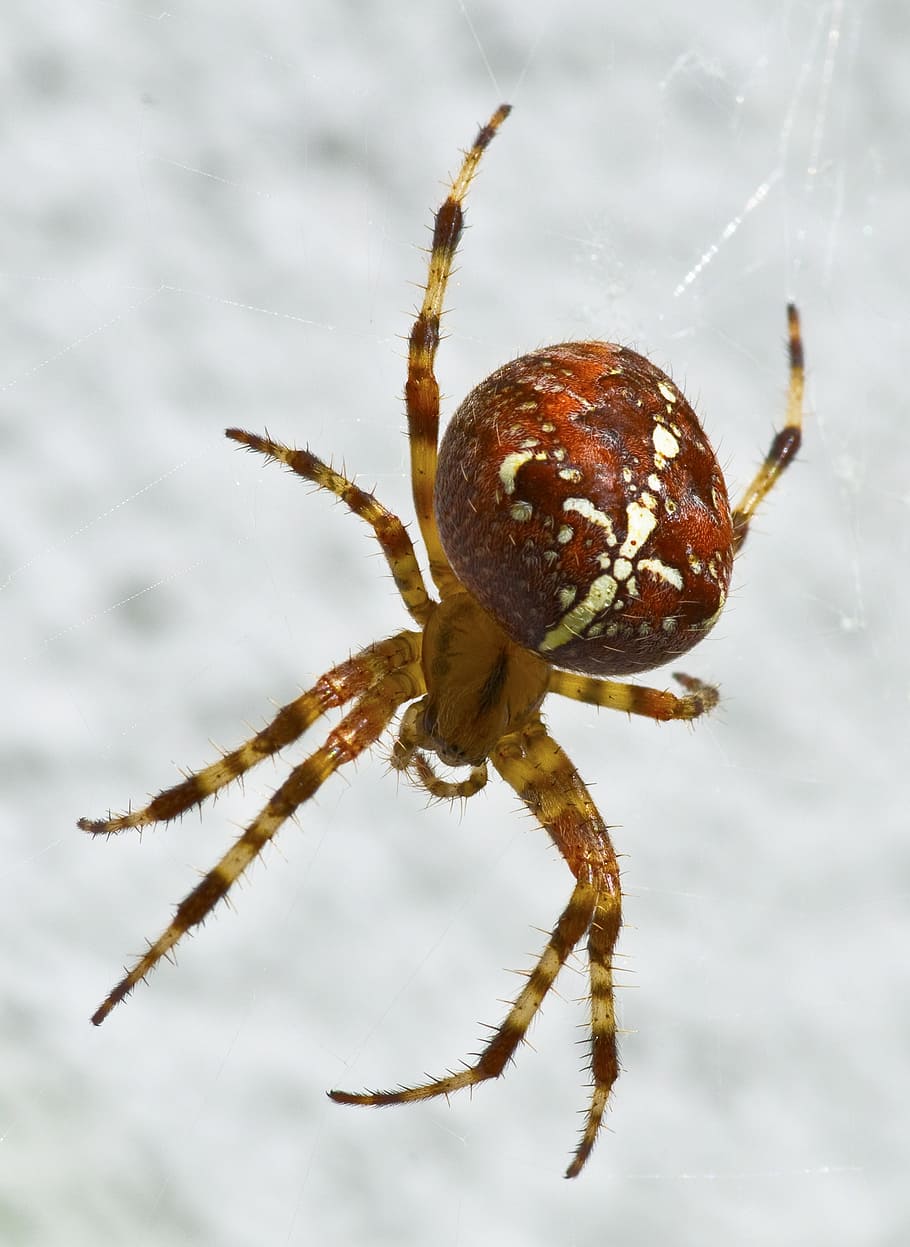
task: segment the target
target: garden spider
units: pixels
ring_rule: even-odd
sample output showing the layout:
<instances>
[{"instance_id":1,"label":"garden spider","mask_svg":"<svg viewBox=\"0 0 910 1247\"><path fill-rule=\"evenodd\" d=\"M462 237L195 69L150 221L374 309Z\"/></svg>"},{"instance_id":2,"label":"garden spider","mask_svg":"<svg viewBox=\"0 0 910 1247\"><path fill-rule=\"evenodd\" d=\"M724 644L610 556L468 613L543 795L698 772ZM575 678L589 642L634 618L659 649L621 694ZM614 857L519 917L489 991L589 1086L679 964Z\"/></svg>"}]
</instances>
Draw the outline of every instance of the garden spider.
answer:
<instances>
[{"instance_id":1,"label":"garden spider","mask_svg":"<svg viewBox=\"0 0 910 1247\"><path fill-rule=\"evenodd\" d=\"M226 435L333 494L370 526L382 549L401 597L416 626L367 647L330 670L242 746L158 795L142 810L78 825L97 836L174 820L288 745L330 710L353 704L319 749L299 763L229 850L179 905L171 923L105 999L91 1020L97 1025L213 909L281 827L334 772L377 742L404 706L391 764L436 797L469 797L485 784L490 763L547 831L575 877L574 889L535 968L474 1064L424 1085L387 1092L329 1093L339 1103L380 1106L445 1096L504 1073L567 957L585 936L589 962L592 1093L582 1133L565 1176L577 1176L591 1152L618 1070L612 960L621 924L620 876L608 830L572 763L544 727L540 706L549 693L658 720L695 719L717 703L716 689L680 674L683 695L615 681L612 677L646 671L686 652L713 626L724 604L732 566L757 507L800 447L804 364L797 311L788 307L790 378L786 422L739 506L731 512L722 473L693 411L671 379L633 350L602 342L562 343L513 360L480 384L459 407L438 450L439 392L434 369L444 297L463 226L463 203L481 157L511 109L503 104L480 130L435 217L424 298L410 333L405 393L414 502L439 602L429 595L406 529L378 500L311 454L235 428ZM471 768L463 780L442 779L427 754L448 766Z\"/></svg>"}]
</instances>

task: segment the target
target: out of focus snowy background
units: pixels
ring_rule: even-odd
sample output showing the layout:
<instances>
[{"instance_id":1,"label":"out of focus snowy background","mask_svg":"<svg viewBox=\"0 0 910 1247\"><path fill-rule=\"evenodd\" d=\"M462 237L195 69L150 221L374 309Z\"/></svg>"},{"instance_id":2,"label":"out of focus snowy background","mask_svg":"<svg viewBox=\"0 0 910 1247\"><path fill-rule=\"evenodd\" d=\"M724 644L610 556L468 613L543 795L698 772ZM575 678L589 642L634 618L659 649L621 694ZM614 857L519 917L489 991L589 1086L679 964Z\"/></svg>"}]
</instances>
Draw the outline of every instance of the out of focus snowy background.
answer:
<instances>
[{"instance_id":1,"label":"out of focus snowy background","mask_svg":"<svg viewBox=\"0 0 910 1247\"><path fill-rule=\"evenodd\" d=\"M501 1246L905 1244L910 1227L908 722L908 248L906 12L899 0L624 5L583 0L174 4L9 4L2 20L0 546L3 707L0 748L0 1240L11 1245L497 1244ZM331 782L217 917L98 1031L87 1018L117 976L285 772L269 764L199 818L137 838L91 842L74 821L135 802L239 739L332 662L404 622L386 569L361 525L328 500L225 442L225 425L263 429L327 455L410 517L401 396L404 346L433 209L475 128L503 98L516 106L475 183L439 368L449 407L498 363L539 344L579 336L620 340L648 353L686 388L719 448L735 493L747 482L784 410L786 299L802 308L809 378L805 451L756 522L725 619L687 667L723 687L723 709L696 728L636 722L571 704L550 707L550 725L588 778L624 856L624 1067L606 1132L578 1182L561 1179L584 1103L582 974L568 971L506 1079L452 1101L377 1113L328 1103L325 1088L392 1085L457 1065L496 1021L569 894L567 870L498 784L458 811L435 807L388 775L381 755Z\"/></svg>"}]
</instances>

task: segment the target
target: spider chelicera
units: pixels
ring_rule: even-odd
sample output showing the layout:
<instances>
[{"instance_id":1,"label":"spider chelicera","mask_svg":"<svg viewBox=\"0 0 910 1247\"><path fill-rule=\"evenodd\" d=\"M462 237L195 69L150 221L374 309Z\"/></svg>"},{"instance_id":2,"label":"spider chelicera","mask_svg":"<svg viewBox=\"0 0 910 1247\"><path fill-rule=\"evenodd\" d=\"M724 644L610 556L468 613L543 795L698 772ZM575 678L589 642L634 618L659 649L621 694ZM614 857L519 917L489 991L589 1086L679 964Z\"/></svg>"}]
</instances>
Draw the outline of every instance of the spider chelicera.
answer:
<instances>
[{"instance_id":1,"label":"spider chelicera","mask_svg":"<svg viewBox=\"0 0 910 1247\"><path fill-rule=\"evenodd\" d=\"M483 153L511 109L503 104L480 130L435 218L424 297L410 334L405 394L414 503L438 600L429 595L408 531L376 498L311 454L235 428L226 435L333 494L371 527L415 626L371 645L331 669L243 745L158 795L142 810L78 825L97 836L174 820L291 743L327 712L354 703L319 748L297 766L227 852L178 906L174 918L92 1015L96 1026L213 909L284 823L338 769L375 744L404 707L391 763L435 797L470 797L484 785L491 764L550 835L575 878L573 891L525 985L473 1065L423 1085L386 1092L328 1093L339 1103L380 1106L444 1096L504 1073L568 955L586 937L589 969L592 1091L583 1130L566 1175L577 1176L591 1152L618 1070L612 959L621 924L620 876L608 830L572 762L547 732L540 709L548 693L660 720L692 720L717 704L716 689L680 673L681 695L617 681L613 677L644 672L683 654L707 634L723 608L735 555L743 544L754 512L800 447L804 360L797 311L788 306L790 379L786 421L739 505L731 513L724 478L694 412L671 379L635 351L603 342L568 343L542 349L508 363L481 383L459 407L438 447L439 391L434 369L445 292L463 226L463 203ZM469 773L462 779L441 778L429 756Z\"/></svg>"}]
</instances>

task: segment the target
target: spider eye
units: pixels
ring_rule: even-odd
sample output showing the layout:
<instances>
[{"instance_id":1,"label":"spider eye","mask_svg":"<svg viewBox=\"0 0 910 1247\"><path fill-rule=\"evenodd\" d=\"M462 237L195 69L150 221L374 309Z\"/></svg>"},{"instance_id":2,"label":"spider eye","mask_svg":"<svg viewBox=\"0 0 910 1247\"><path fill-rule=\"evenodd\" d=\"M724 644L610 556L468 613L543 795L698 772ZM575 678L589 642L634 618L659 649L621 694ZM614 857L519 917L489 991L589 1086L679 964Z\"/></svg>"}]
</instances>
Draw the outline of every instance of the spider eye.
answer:
<instances>
[{"instance_id":1,"label":"spider eye","mask_svg":"<svg viewBox=\"0 0 910 1247\"><path fill-rule=\"evenodd\" d=\"M710 629L724 606L733 563L734 535L725 482L712 449L692 409L671 379L638 353L610 344L584 341L551 347L516 359L490 376L469 395L450 422L440 449L435 512L443 546L457 576L514 640L558 667L609 676L645 671L687 651Z\"/></svg>"}]
</instances>

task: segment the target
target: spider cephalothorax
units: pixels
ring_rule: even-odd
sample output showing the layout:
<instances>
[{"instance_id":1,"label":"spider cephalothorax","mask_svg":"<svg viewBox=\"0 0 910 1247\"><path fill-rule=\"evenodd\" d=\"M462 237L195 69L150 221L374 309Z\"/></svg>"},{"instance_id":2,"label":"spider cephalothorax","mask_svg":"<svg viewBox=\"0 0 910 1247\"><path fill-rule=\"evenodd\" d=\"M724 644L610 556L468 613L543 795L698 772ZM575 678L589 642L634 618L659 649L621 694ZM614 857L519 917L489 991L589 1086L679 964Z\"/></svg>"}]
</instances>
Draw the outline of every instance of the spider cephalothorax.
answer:
<instances>
[{"instance_id":1,"label":"spider cephalothorax","mask_svg":"<svg viewBox=\"0 0 910 1247\"><path fill-rule=\"evenodd\" d=\"M539 709L549 693L660 720L696 718L717 703L714 688L679 673L683 696L606 678L648 670L687 651L709 630L723 607L733 563L756 509L799 448L803 381L802 349L796 309L788 307L790 387L786 421L741 503L731 514L722 473L694 412L670 378L637 353L603 342L566 343L536 351L504 366L471 392L451 422L437 459L439 395L434 369L444 294L463 227L463 202L483 152L510 110L503 104L480 130L436 216L424 298L410 334L406 402L415 506L438 600L430 597L404 524L369 494L311 454L235 428L226 435L337 496L374 530L415 627L375 643L327 672L245 744L155 797L144 809L104 820L79 820L83 830L102 835L174 819L293 742L328 711L354 703L319 748L296 767L234 844L178 907L172 922L107 997L91 1019L97 1025L218 902L288 818L339 768L376 743L401 711L392 763L437 797L470 796L485 784L489 762L549 833L575 878L574 888L542 954L507 1015L474 1063L438 1080L391 1092L329 1093L338 1103L389 1105L449 1094L503 1073L571 950L586 938L590 980L592 1093L583 1131L566 1176L578 1175L594 1143L618 1071L612 959L622 920L618 864L606 826L573 764L545 728ZM442 779L428 754L453 767L471 767L466 779Z\"/></svg>"}]
</instances>

